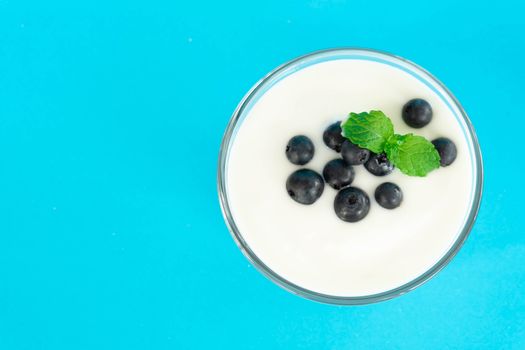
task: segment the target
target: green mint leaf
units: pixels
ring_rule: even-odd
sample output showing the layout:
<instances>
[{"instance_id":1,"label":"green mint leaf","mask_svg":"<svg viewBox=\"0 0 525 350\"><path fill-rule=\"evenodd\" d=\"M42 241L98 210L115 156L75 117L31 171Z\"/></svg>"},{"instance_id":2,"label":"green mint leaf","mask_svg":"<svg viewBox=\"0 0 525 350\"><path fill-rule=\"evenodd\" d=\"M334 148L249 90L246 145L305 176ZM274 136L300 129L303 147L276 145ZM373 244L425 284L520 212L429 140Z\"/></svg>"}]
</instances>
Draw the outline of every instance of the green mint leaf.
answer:
<instances>
[{"instance_id":1,"label":"green mint leaf","mask_svg":"<svg viewBox=\"0 0 525 350\"><path fill-rule=\"evenodd\" d=\"M391 138L394 133L393 125L390 119L381 111L370 111L370 113L364 112L358 114L354 113L350 113L349 118L341 125L343 135L353 143L360 147L368 149L376 153L381 153L383 151L388 139Z\"/></svg>"},{"instance_id":2,"label":"green mint leaf","mask_svg":"<svg viewBox=\"0 0 525 350\"><path fill-rule=\"evenodd\" d=\"M440 164L440 158L439 154L432 143L423 137L411 134L403 135L399 135L395 134L390 137L385 145L385 151L389 160L402 172L411 176L418 176L422 177L427 175L432 170L439 168Z\"/></svg>"}]
</instances>

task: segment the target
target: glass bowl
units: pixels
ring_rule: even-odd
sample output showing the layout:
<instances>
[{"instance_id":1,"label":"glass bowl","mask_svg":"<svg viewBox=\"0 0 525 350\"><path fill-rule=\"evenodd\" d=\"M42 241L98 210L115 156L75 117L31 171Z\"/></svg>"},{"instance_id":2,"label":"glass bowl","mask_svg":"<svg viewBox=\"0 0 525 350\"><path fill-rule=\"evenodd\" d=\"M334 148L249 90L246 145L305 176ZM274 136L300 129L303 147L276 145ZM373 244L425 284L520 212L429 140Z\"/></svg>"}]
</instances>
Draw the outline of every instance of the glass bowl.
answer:
<instances>
[{"instance_id":1,"label":"glass bowl","mask_svg":"<svg viewBox=\"0 0 525 350\"><path fill-rule=\"evenodd\" d=\"M337 48L314 52L292 60L276 68L254 85L241 101L233 114L224 134L220 150L218 166L218 190L220 203L225 221L234 240L247 259L262 273L271 280L283 288L297 295L320 302L342 305L356 305L372 303L387 300L406 293L425 283L447 265L460 249L470 233L479 210L481 199L483 183L483 166L480 148L474 129L466 113L457 100L443 84L427 71L415 64L403 58L387 53L369 49L351 48ZM237 227L229 206L227 182L227 170L229 151L236 134L254 103L272 86L285 77L306 67L322 62L339 59L355 59L375 61L390 65L411 74L430 88L440 97L453 112L455 116L462 125L465 136L469 141L469 146L473 161L474 191L473 198L463 227L456 240L442 258L423 274L402 286L376 294L356 297L336 296L318 293L304 288L289 281L270 269L252 250Z\"/></svg>"}]
</instances>

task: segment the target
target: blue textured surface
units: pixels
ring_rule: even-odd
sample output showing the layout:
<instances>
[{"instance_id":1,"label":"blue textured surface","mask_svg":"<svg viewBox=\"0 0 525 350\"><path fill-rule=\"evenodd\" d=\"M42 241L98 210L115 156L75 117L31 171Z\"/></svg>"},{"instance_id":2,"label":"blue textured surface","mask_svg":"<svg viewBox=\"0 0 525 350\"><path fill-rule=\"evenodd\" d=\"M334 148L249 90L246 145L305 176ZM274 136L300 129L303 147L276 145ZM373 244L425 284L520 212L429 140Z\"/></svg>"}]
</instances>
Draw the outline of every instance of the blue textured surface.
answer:
<instances>
[{"instance_id":1,"label":"blue textured surface","mask_svg":"<svg viewBox=\"0 0 525 350\"><path fill-rule=\"evenodd\" d=\"M332 349L525 349L525 241L523 219L524 186L518 186L525 171L521 154L525 127L523 91L525 46L522 1L435 2L317 0L248 2L184 1L28 1L0 0L0 349L174 349L213 348L271 349L275 348ZM360 307L335 307L304 300L278 288L249 266L229 236L222 219L216 195L216 159L223 130L238 101L257 79L279 64L309 51L336 46L363 46L389 51L417 62L440 78L462 102L476 127L484 155L486 175L484 199L478 221L465 247L446 269L424 286L402 297L379 304Z\"/></svg>"}]
</instances>

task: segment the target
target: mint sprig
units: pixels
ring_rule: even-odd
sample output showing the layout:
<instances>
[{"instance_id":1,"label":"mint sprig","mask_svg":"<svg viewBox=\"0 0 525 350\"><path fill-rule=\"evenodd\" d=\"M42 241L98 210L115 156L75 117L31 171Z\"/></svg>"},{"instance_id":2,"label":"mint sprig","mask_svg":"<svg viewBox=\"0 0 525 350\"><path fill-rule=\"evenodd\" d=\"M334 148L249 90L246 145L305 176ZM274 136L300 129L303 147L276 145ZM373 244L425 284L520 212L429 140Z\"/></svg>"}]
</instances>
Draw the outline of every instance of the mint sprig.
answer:
<instances>
[{"instance_id":1,"label":"mint sprig","mask_svg":"<svg viewBox=\"0 0 525 350\"><path fill-rule=\"evenodd\" d=\"M423 137L411 134L402 135L394 134L394 129L391 121L382 111L370 111L369 113L365 112L359 113L350 113L348 119L341 125L343 136L347 138L353 143L360 147L368 149L375 153L386 153L388 159L402 172L408 175L421 177L425 176L432 170L439 168L440 164L440 158L439 154L432 143Z\"/></svg>"}]
</instances>

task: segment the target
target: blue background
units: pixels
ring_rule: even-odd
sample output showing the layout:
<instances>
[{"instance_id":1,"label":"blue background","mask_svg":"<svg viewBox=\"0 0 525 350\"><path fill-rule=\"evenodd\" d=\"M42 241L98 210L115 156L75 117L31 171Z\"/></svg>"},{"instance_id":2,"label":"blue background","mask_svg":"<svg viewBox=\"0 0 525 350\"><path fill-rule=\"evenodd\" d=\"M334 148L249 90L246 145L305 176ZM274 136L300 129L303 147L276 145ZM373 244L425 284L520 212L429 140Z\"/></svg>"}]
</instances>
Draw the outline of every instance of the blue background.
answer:
<instances>
[{"instance_id":1,"label":"blue background","mask_svg":"<svg viewBox=\"0 0 525 350\"><path fill-rule=\"evenodd\" d=\"M280 349L525 349L525 241L523 219L523 138L525 127L523 88L525 44L522 1L356 1L344 0L258 1L26 1L0 0L0 349L192 349L199 348ZM270 282L251 267L232 241L223 222L216 194L216 163L222 133L238 101L259 78L279 64L310 51L337 46L361 46L389 51L414 61L437 75L462 102L477 129L484 155L486 178L483 205L473 232L456 259L434 279L412 293L390 301L362 307L338 307L316 303L291 295Z\"/></svg>"}]
</instances>

